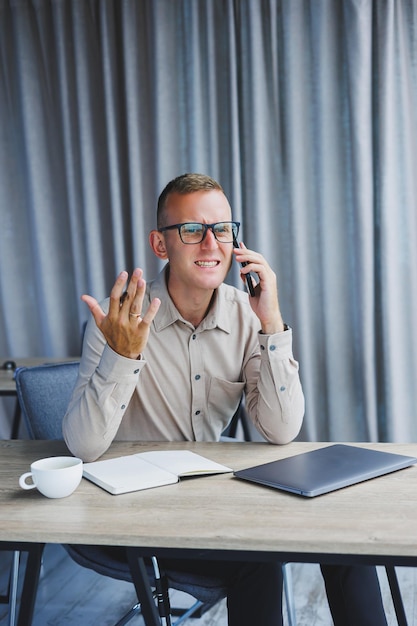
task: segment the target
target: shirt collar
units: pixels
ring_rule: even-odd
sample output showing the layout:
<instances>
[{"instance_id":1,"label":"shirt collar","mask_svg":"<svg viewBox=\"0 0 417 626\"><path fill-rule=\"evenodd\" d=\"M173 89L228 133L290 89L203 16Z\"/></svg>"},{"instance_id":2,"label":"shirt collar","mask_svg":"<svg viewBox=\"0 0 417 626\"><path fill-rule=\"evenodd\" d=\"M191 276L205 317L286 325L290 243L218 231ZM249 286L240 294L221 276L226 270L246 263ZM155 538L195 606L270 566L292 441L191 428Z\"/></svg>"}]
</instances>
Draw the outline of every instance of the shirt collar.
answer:
<instances>
[{"instance_id":1,"label":"shirt collar","mask_svg":"<svg viewBox=\"0 0 417 626\"><path fill-rule=\"evenodd\" d=\"M169 294L166 283L167 263L156 279L150 283L149 296L151 302L153 298L157 297L161 300L161 304L157 314L154 320L154 326L157 333L178 321L189 324L180 314L176 308ZM231 324L227 309L225 295L226 286L222 284L215 292L213 304L208 314L199 326L200 331L212 329L217 327L227 333L231 333Z\"/></svg>"}]
</instances>

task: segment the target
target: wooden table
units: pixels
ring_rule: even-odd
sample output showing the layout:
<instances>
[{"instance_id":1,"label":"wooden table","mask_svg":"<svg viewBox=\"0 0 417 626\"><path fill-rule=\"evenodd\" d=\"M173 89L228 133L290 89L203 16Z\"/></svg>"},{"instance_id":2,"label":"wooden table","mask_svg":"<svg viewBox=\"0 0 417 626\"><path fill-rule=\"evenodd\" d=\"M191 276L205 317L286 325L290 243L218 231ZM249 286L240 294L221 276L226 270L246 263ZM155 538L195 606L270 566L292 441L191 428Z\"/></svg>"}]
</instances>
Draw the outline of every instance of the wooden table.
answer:
<instances>
[{"instance_id":1,"label":"wooden table","mask_svg":"<svg viewBox=\"0 0 417 626\"><path fill-rule=\"evenodd\" d=\"M14 362L17 367L30 367L48 363L54 363L79 360L80 357L64 357L60 358L40 357L10 358L6 357L0 357L0 396L12 396L16 397L16 386L14 377L15 371L14 369L6 369L2 366L8 361ZM14 439L18 438L20 424L21 414L19 403L16 401L11 433L11 438Z\"/></svg>"},{"instance_id":2,"label":"wooden table","mask_svg":"<svg viewBox=\"0 0 417 626\"><path fill-rule=\"evenodd\" d=\"M0 441L0 542L20 542L29 544L58 543L113 545L140 548L140 555L157 554L161 556L314 562L417 565L417 466L312 499L304 498L242 481L226 474L182 480L178 484L117 496L113 496L84 479L75 493L68 498L50 501L35 491L24 491L19 488L18 477L29 468L30 462L41 457L66 453L64 442L20 441ZM189 449L235 469L239 469L307 451L328 444L294 443L282 447L261 443L167 443L148 444L115 442L103 459L153 449ZM417 456L417 444L356 444L413 456Z\"/></svg>"}]
</instances>

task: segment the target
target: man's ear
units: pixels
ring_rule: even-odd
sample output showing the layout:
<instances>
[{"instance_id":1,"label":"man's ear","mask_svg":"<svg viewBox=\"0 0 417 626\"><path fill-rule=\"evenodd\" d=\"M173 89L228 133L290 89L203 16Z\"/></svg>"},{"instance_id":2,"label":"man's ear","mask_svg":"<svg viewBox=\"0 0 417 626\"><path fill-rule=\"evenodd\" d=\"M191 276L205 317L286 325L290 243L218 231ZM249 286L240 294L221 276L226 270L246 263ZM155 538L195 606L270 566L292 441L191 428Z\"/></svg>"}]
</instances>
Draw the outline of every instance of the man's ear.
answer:
<instances>
[{"instance_id":1,"label":"man's ear","mask_svg":"<svg viewBox=\"0 0 417 626\"><path fill-rule=\"evenodd\" d=\"M156 230L152 230L149 235L149 243L151 248L156 256L161 259L167 259L168 257L165 244L165 239L163 234Z\"/></svg>"}]
</instances>

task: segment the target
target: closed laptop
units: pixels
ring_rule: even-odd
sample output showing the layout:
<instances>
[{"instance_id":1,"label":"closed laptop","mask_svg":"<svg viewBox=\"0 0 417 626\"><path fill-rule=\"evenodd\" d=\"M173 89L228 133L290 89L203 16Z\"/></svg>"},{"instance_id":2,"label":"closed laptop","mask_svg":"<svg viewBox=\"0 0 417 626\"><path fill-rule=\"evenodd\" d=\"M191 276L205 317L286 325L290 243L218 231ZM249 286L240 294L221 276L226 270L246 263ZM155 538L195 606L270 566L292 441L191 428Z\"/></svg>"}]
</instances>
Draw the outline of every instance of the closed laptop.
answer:
<instances>
[{"instance_id":1,"label":"closed laptop","mask_svg":"<svg viewBox=\"0 0 417 626\"><path fill-rule=\"evenodd\" d=\"M312 497L320 495L373 478L408 467L417 463L417 458L361 447L342 444L335 444L275 461L234 472L235 477L308 497Z\"/></svg>"}]
</instances>

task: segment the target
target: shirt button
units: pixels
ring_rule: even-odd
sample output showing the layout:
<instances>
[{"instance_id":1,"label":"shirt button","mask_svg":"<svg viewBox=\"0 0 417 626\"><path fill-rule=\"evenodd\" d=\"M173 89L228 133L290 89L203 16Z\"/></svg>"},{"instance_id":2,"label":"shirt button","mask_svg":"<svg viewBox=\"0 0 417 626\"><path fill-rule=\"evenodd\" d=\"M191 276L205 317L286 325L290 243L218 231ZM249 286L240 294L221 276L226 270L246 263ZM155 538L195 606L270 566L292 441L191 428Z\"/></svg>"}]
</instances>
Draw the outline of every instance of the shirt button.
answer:
<instances>
[{"instance_id":1,"label":"shirt button","mask_svg":"<svg viewBox=\"0 0 417 626\"><path fill-rule=\"evenodd\" d=\"M285 386L281 386L280 389L281 392L283 392L287 389L286 388Z\"/></svg>"},{"instance_id":2,"label":"shirt button","mask_svg":"<svg viewBox=\"0 0 417 626\"><path fill-rule=\"evenodd\" d=\"M196 334L193 334L192 339L195 340L196 338Z\"/></svg>"},{"instance_id":3,"label":"shirt button","mask_svg":"<svg viewBox=\"0 0 417 626\"><path fill-rule=\"evenodd\" d=\"M198 373L195 377L195 380L199 380L201 377Z\"/></svg>"},{"instance_id":4,"label":"shirt button","mask_svg":"<svg viewBox=\"0 0 417 626\"><path fill-rule=\"evenodd\" d=\"M275 351L276 347L275 345L271 345L269 348L270 351Z\"/></svg>"},{"instance_id":5,"label":"shirt button","mask_svg":"<svg viewBox=\"0 0 417 626\"><path fill-rule=\"evenodd\" d=\"M134 374L137 374L139 371L139 369L135 369L137 370L134 370Z\"/></svg>"},{"instance_id":6,"label":"shirt button","mask_svg":"<svg viewBox=\"0 0 417 626\"><path fill-rule=\"evenodd\" d=\"M126 407L126 406L124 403L122 406L121 404L121 408L123 411Z\"/></svg>"},{"instance_id":7,"label":"shirt button","mask_svg":"<svg viewBox=\"0 0 417 626\"><path fill-rule=\"evenodd\" d=\"M260 346L261 350L265 350L265 346L263 345Z\"/></svg>"},{"instance_id":8,"label":"shirt button","mask_svg":"<svg viewBox=\"0 0 417 626\"><path fill-rule=\"evenodd\" d=\"M201 411L199 410L198 409L195 413L195 415L199 415Z\"/></svg>"}]
</instances>

